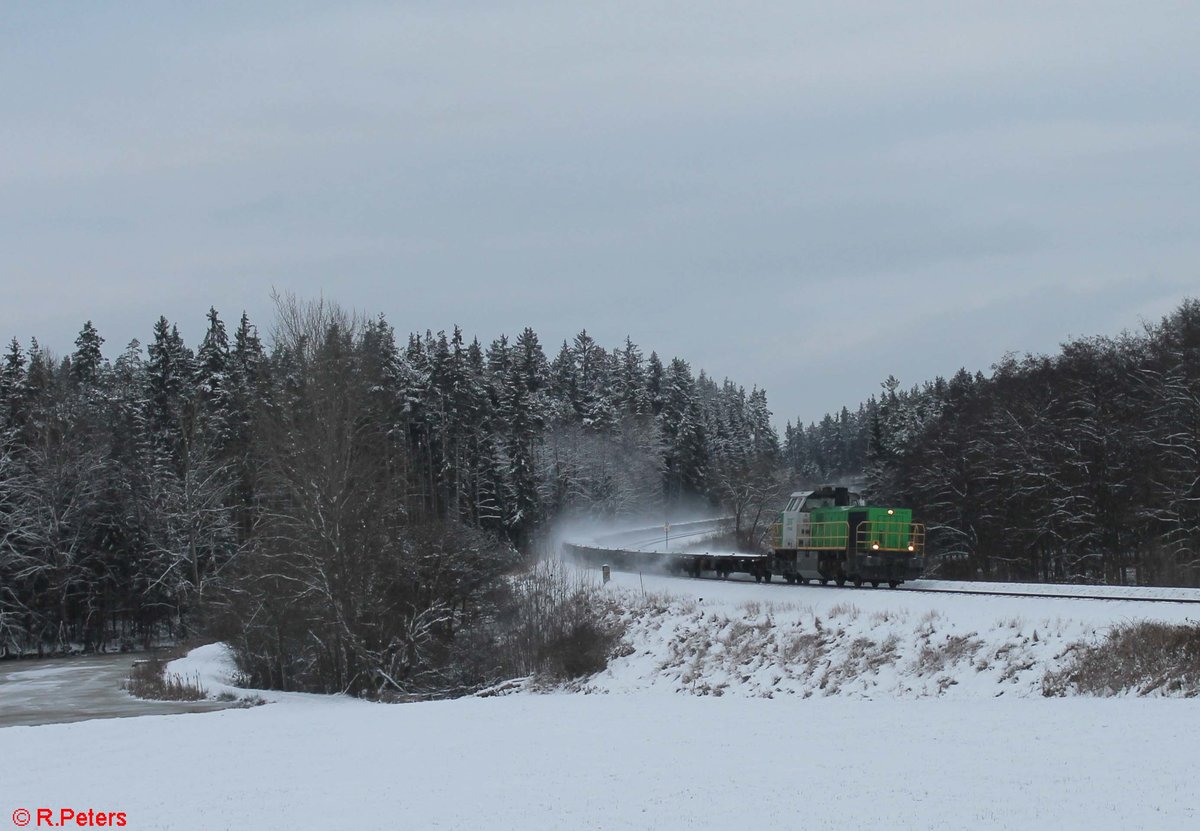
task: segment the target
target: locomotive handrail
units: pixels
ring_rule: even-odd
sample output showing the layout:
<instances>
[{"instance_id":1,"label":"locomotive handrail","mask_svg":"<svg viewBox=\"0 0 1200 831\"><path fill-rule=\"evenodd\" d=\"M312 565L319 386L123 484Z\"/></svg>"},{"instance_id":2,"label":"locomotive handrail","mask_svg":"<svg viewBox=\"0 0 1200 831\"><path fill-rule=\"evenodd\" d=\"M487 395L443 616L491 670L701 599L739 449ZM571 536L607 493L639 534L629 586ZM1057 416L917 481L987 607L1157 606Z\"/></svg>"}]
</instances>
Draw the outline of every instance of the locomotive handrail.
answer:
<instances>
[{"instance_id":1,"label":"locomotive handrail","mask_svg":"<svg viewBox=\"0 0 1200 831\"><path fill-rule=\"evenodd\" d=\"M827 521L809 523L808 544L798 544L798 548L809 550L845 550L849 534L849 524L845 521Z\"/></svg>"},{"instance_id":2,"label":"locomotive handrail","mask_svg":"<svg viewBox=\"0 0 1200 831\"><path fill-rule=\"evenodd\" d=\"M923 555L925 544L925 529L923 524L898 521L862 521L856 528L856 547L860 549L869 549L874 551L907 552Z\"/></svg>"},{"instance_id":3,"label":"locomotive handrail","mask_svg":"<svg viewBox=\"0 0 1200 831\"><path fill-rule=\"evenodd\" d=\"M846 548L849 532L848 522L842 521L828 521L805 524L798 529L796 548L802 550L840 551ZM783 544L782 536L783 530L782 523L775 522L769 530L776 548L781 548Z\"/></svg>"}]
</instances>

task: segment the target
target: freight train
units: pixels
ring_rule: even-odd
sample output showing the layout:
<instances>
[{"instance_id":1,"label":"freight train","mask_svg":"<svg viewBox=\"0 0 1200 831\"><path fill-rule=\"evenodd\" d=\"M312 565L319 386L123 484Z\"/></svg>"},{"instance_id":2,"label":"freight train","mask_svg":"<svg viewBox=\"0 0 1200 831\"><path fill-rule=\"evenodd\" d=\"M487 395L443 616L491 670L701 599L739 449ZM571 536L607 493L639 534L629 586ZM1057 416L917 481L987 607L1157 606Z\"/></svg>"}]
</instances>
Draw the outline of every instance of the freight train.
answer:
<instances>
[{"instance_id":1,"label":"freight train","mask_svg":"<svg viewBox=\"0 0 1200 831\"><path fill-rule=\"evenodd\" d=\"M913 522L911 510L906 508L867 506L859 495L844 487L823 486L814 490L793 493L778 521L770 529L771 554L766 570L766 580L774 573L791 583L817 580L823 584L833 581L840 586L849 581L858 587L867 581L876 587L885 582L893 588L906 580L920 578L924 564L925 533L923 524Z\"/></svg>"},{"instance_id":2,"label":"freight train","mask_svg":"<svg viewBox=\"0 0 1200 831\"><path fill-rule=\"evenodd\" d=\"M913 522L910 508L868 506L858 494L844 487L822 486L813 490L793 493L778 520L769 530L769 549L758 553L725 553L649 550L637 546L655 543L654 529L625 532L598 539L596 547L563 543L564 554L598 567L605 564L617 569L661 571L698 577L709 573L724 578L736 573L746 574L761 582L770 582L774 576L782 576L787 583L835 582L838 586L888 583L893 589L904 581L919 578L924 570L925 526ZM673 529L677 538L713 532L714 522L710 521L665 527L661 541L668 540Z\"/></svg>"}]
</instances>

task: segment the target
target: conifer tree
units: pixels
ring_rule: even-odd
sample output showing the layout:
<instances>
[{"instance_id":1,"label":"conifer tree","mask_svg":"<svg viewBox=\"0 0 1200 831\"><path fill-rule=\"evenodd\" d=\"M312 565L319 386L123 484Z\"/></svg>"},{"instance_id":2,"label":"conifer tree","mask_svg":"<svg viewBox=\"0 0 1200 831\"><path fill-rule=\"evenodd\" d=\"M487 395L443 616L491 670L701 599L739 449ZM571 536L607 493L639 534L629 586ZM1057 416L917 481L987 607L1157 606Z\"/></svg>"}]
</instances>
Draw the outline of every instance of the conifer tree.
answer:
<instances>
[{"instance_id":1,"label":"conifer tree","mask_svg":"<svg viewBox=\"0 0 1200 831\"><path fill-rule=\"evenodd\" d=\"M214 307L210 307L207 316L208 326L196 355L194 386L198 416L202 423L202 428L216 448L223 448L232 438L230 434L234 394L229 343L225 326Z\"/></svg>"},{"instance_id":2,"label":"conifer tree","mask_svg":"<svg viewBox=\"0 0 1200 831\"><path fill-rule=\"evenodd\" d=\"M23 400L26 375L26 356L15 336L11 341L5 355L3 365L0 369L0 429L7 430L17 429L23 421Z\"/></svg>"},{"instance_id":3,"label":"conifer tree","mask_svg":"<svg viewBox=\"0 0 1200 831\"><path fill-rule=\"evenodd\" d=\"M97 384L104 361L101 348L104 341L89 319L85 324L75 342L76 348L71 357L71 375L73 380L80 384L89 386Z\"/></svg>"}]
</instances>

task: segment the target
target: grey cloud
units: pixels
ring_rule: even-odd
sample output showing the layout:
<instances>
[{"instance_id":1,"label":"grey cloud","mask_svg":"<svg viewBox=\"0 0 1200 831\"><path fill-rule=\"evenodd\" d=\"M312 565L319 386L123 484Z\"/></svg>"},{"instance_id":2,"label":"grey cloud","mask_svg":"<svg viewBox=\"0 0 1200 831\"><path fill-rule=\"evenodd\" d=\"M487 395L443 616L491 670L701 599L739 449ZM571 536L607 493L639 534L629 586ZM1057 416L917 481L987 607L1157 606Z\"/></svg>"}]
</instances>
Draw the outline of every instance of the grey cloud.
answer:
<instances>
[{"instance_id":1,"label":"grey cloud","mask_svg":"<svg viewBox=\"0 0 1200 831\"><path fill-rule=\"evenodd\" d=\"M94 318L112 346L146 334L158 313L177 318L194 340L208 305L265 318L270 286L329 296L389 316L400 329L461 325L485 339L532 324L551 345L584 327L607 343L624 337L768 390L777 416L810 419L871 392L890 371L909 383L963 364L983 369L1006 349L1052 349L1065 335L1114 330L1181 298L1195 279L1200 223L1193 192L1200 172L1200 65L1192 42L1200 16L1193 4L802 4L793 3L441 4L221 4L173 8L130 2L98 8L5 7L0 15L0 74L21 81L0 91L0 279L15 289L0 313L0 334L37 335L66 352L84 318Z\"/></svg>"}]
</instances>

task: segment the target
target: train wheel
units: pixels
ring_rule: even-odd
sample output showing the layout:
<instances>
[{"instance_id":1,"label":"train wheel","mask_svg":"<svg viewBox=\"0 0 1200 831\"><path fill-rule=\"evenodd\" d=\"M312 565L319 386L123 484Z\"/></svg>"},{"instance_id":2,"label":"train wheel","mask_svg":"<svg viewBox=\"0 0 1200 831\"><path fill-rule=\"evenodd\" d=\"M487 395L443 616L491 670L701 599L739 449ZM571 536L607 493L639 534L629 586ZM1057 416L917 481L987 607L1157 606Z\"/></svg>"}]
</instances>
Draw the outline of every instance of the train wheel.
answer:
<instances>
[{"instance_id":1,"label":"train wheel","mask_svg":"<svg viewBox=\"0 0 1200 831\"><path fill-rule=\"evenodd\" d=\"M846 579L844 575L839 574L835 580L837 586L841 587L845 585Z\"/></svg>"},{"instance_id":2,"label":"train wheel","mask_svg":"<svg viewBox=\"0 0 1200 831\"><path fill-rule=\"evenodd\" d=\"M894 589L897 588L900 583L901 582L896 580L892 580L888 582L890 588Z\"/></svg>"},{"instance_id":3,"label":"train wheel","mask_svg":"<svg viewBox=\"0 0 1200 831\"><path fill-rule=\"evenodd\" d=\"M821 578L819 581L822 586L827 585L829 581L827 578Z\"/></svg>"},{"instance_id":4,"label":"train wheel","mask_svg":"<svg viewBox=\"0 0 1200 831\"><path fill-rule=\"evenodd\" d=\"M873 588L878 588L880 584L880 581L871 581L871 584Z\"/></svg>"},{"instance_id":5,"label":"train wheel","mask_svg":"<svg viewBox=\"0 0 1200 831\"><path fill-rule=\"evenodd\" d=\"M763 574L763 582L770 583L772 578L772 574L769 570Z\"/></svg>"},{"instance_id":6,"label":"train wheel","mask_svg":"<svg viewBox=\"0 0 1200 831\"><path fill-rule=\"evenodd\" d=\"M856 588L861 587L863 583L861 576L856 575L853 579L853 583Z\"/></svg>"}]
</instances>

